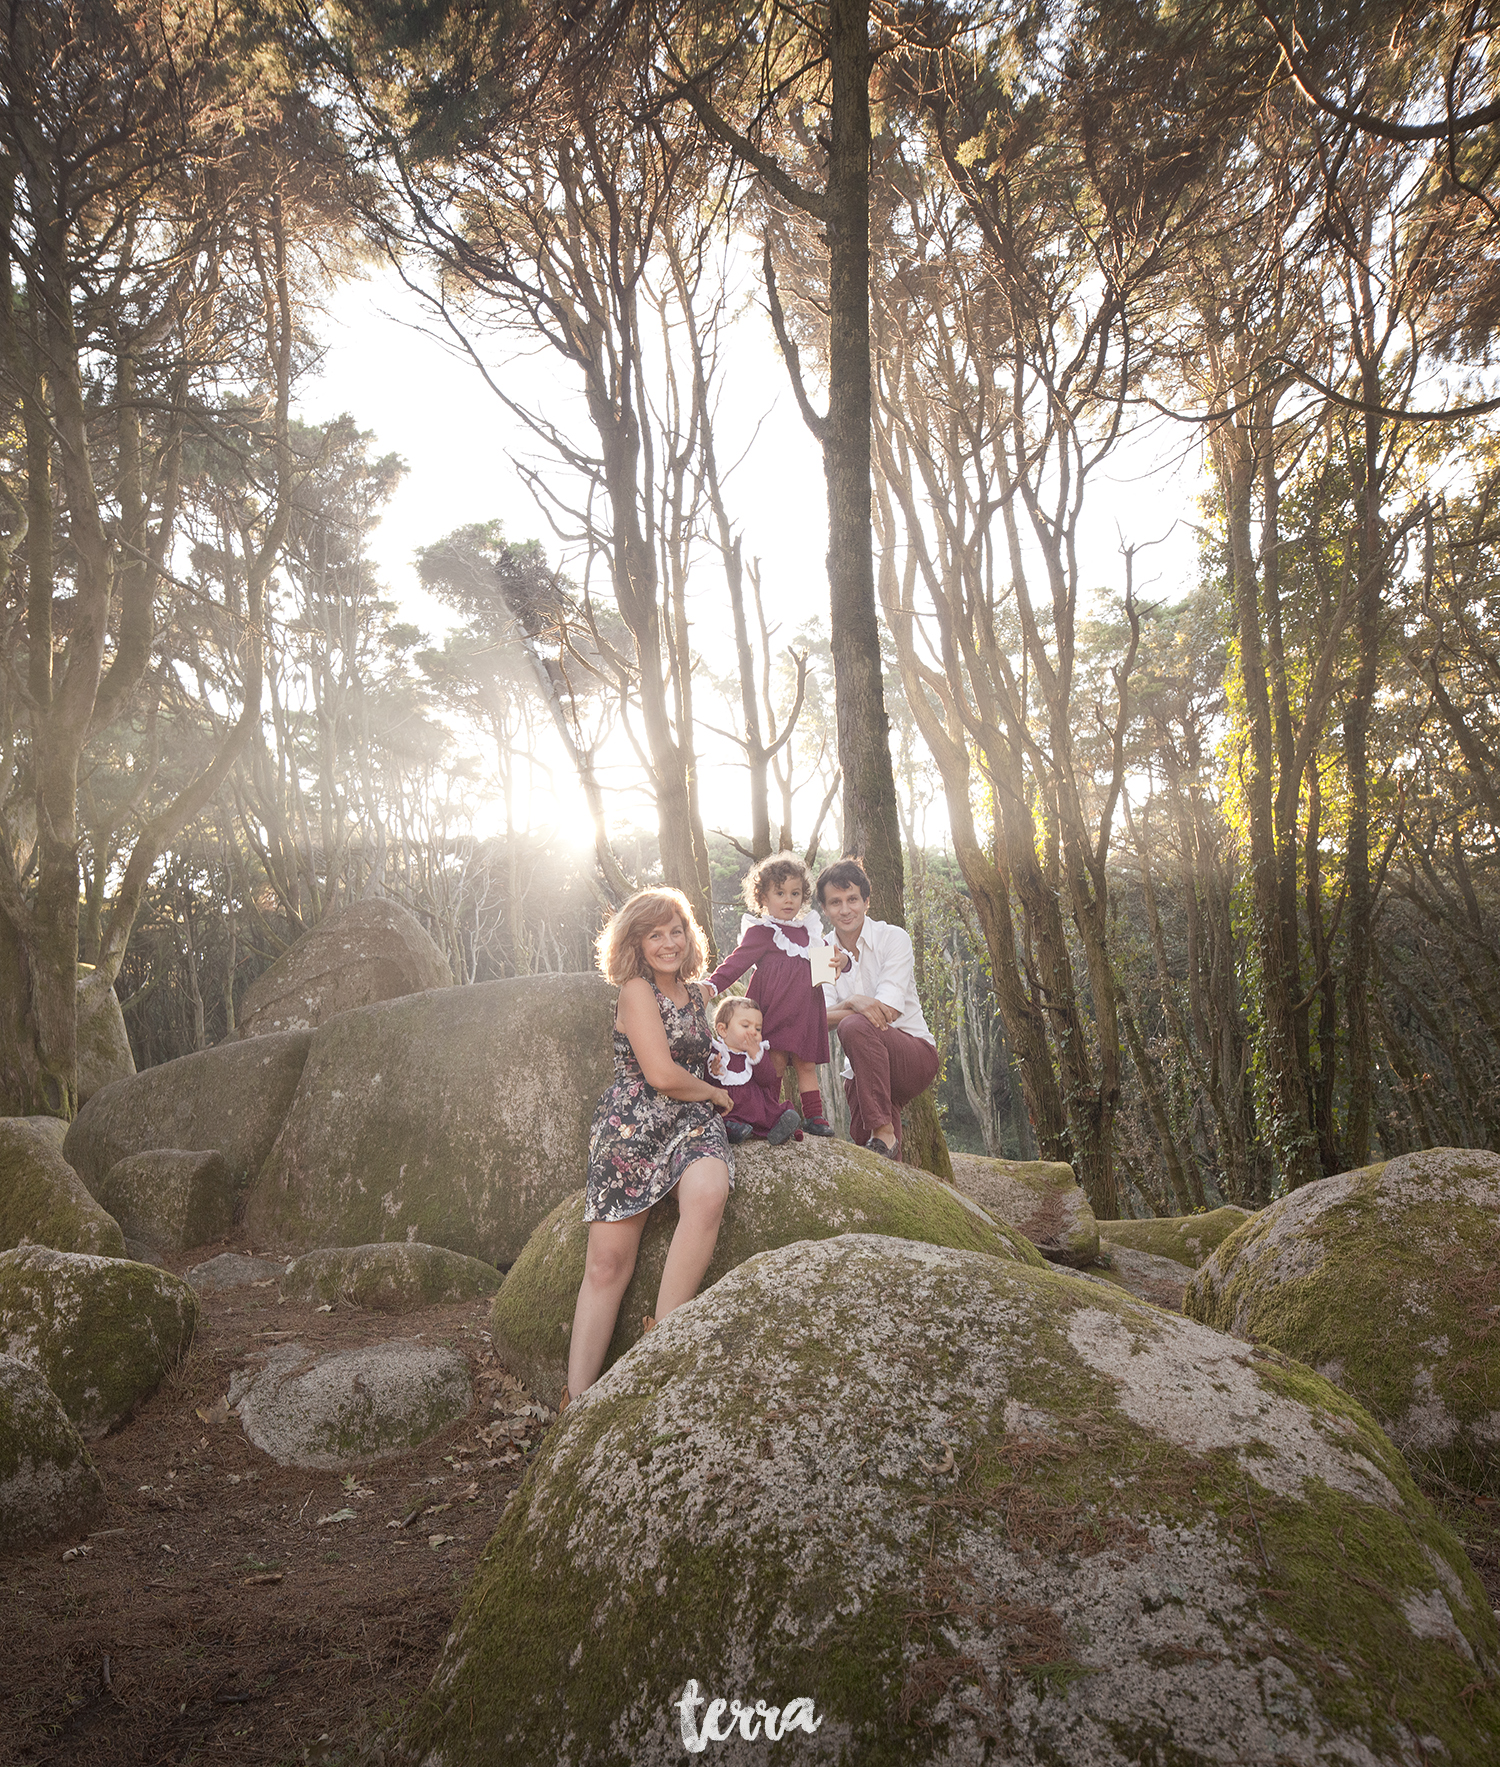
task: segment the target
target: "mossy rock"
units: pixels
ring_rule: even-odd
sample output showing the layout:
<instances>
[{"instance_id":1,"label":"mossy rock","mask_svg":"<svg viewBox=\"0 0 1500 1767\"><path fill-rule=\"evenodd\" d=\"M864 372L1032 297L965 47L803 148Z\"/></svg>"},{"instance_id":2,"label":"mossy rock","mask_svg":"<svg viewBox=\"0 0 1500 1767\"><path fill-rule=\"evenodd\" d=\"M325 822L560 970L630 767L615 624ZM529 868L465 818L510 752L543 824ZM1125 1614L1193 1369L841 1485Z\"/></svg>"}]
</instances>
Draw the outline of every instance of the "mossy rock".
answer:
<instances>
[{"instance_id":1,"label":"mossy rock","mask_svg":"<svg viewBox=\"0 0 1500 1767\"><path fill-rule=\"evenodd\" d=\"M713 1256L701 1286L707 1287L755 1253L803 1239L824 1239L853 1229L969 1249L1039 1267L1042 1259L1026 1239L941 1180L843 1141L812 1140L776 1149L751 1143L736 1150L736 1183L726 1205ZM571 1324L584 1268L588 1229L583 1219L584 1194L581 1190L559 1205L534 1233L503 1283L490 1314L495 1353L532 1391L555 1405L565 1384ZM605 1366L609 1366L641 1338L643 1316L653 1312L669 1243L679 1217L670 1196L655 1208L643 1232L634 1273L623 1298Z\"/></svg>"},{"instance_id":2,"label":"mossy rock","mask_svg":"<svg viewBox=\"0 0 1500 1767\"><path fill-rule=\"evenodd\" d=\"M106 1502L103 1482L75 1428L40 1373L11 1357L0 1357L0 1550L24 1549L63 1533L87 1530L98 1518Z\"/></svg>"},{"instance_id":3,"label":"mossy rock","mask_svg":"<svg viewBox=\"0 0 1500 1767\"><path fill-rule=\"evenodd\" d=\"M1064 1162L1016 1161L955 1153L952 1157L954 1186L980 1202L992 1215L1016 1228L1032 1242L1048 1261L1079 1269L1095 1262L1099 1252L1099 1226L1071 1167Z\"/></svg>"},{"instance_id":4,"label":"mossy rock","mask_svg":"<svg viewBox=\"0 0 1500 1767\"><path fill-rule=\"evenodd\" d=\"M682 1759L681 1702L734 1699L752 1712L810 1699L819 1724L792 1736L788 1758L815 1763L1006 1763L1006 1767L1277 1762L1489 1767L1500 1747L1496 1620L1468 1561L1367 1413L1311 1371L1073 1276L983 1254L853 1234L756 1255L671 1316L564 1413L491 1539L427 1693L390 1753L432 1767L503 1762L667 1764Z\"/></svg>"},{"instance_id":5,"label":"mossy rock","mask_svg":"<svg viewBox=\"0 0 1500 1767\"><path fill-rule=\"evenodd\" d=\"M100 1206L62 1154L60 1138L44 1119L0 1119L0 1250L29 1242L71 1252L92 1252L107 1257L124 1257L126 1248L120 1225Z\"/></svg>"},{"instance_id":6,"label":"mossy rock","mask_svg":"<svg viewBox=\"0 0 1500 1767\"><path fill-rule=\"evenodd\" d=\"M126 1157L110 1169L100 1185L99 1196L131 1238L157 1250L177 1251L222 1240L232 1229L237 1189L223 1155L215 1151L196 1152L183 1150L154 1149Z\"/></svg>"},{"instance_id":7,"label":"mossy rock","mask_svg":"<svg viewBox=\"0 0 1500 1767\"><path fill-rule=\"evenodd\" d=\"M1156 1257L1170 1259L1190 1270L1198 1269L1224 1240L1250 1218L1250 1212L1230 1204L1212 1211L1180 1217L1108 1220L1099 1224L1100 1240L1107 1246L1121 1246Z\"/></svg>"},{"instance_id":8,"label":"mossy rock","mask_svg":"<svg viewBox=\"0 0 1500 1767\"><path fill-rule=\"evenodd\" d=\"M32 1246L0 1253L0 1355L12 1356L41 1374L85 1440L100 1436L129 1417L186 1355L200 1317L197 1297L187 1284L167 1271L126 1260L63 1252Z\"/></svg>"},{"instance_id":9,"label":"mossy rock","mask_svg":"<svg viewBox=\"0 0 1500 1767\"><path fill-rule=\"evenodd\" d=\"M413 1448L468 1412L474 1399L466 1358L453 1349L400 1340L314 1358L295 1342L268 1351L259 1369L241 1370L232 1377L228 1396L251 1443L281 1464L323 1469L382 1459Z\"/></svg>"},{"instance_id":10,"label":"mossy rock","mask_svg":"<svg viewBox=\"0 0 1500 1767\"><path fill-rule=\"evenodd\" d=\"M288 1268L281 1284L285 1299L349 1305L392 1313L479 1299L495 1293L503 1278L494 1266L443 1248L413 1243L386 1243L347 1248L319 1249L303 1255Z\"/></svg>"},{"instance_id":11,"label":"mossy rock","mask_svg":"<svg viewBox=\"0 0 1500 1767\"><path fill-rule=\"evenodd\" d=\"M245 1039L281 1031L313 1029L341 1012L424 991L452 987L453 977L445 956L415 916L401 905L386 898L370 898L333 912L297 941L251 984L240 1006L238 1036Z\"/></svg>"},{"instance_id":12,"label":"mossy rock","mask_svg":"<svg viewBox=\"0 0 1500 1767\"><path fill-rule=\"evenodd\" d=\"M1174 1260L1101 1240L1101 1260L1085 1272L1089 1277L1107 1282L1156 1306L1181 1313L1185 1286L1191 1272Z\"/></svg>"},{"instance_id":13,"label":"mossy rock","mask_svg":"<svg viewBox=\"0 0 1500 1767\"><path fill-rule=\"evenodd\" d=\"M123 1158L152 1149L214 1150L221 1154L237 1187L246 1187L269 1155L293 1099L311 1041L310 1032L289 1032L200 1051L107 1085L85 1105L69 1129L64 1154L96 1196L107 1173Z\"/></svg>"},{"instance_id":14,"label":"mossy rock","mask_svg":"<svg viewBox=\"0 0 1500 1767\"><path fill-rule=\"evenodd\" d=\"M77 1061L77 1099L82 1107L94 1094L115 1081L135 1075L136 1068L119 1000L112 984L99 977L91 965L80 965L77 987L76 1043Z\"/></svg>"},{"instance_id":15,"label":"mossy rock","mask_svg":"<svg viewBox=\"0 0 1500 1767\"><path fill-rule=\"evenodd\" d=\"M1410 1460L1470 1489L1500 1494L1500 1156L1487 1151L1444 1148L1415 1153L1306 1185L1255 1215L1229 1236L1188 1285L1183 1306L1190 1316L1238 1336L1274 1346L1318 1369L1370 1409Z\"/></svg>"},{"instance_id":16,"label":"mossy rock","mask_svg":"<svg viewBox=\"0 0 1500 1767\"><path fill-rule=\"evenodd\" d=\"M245 1220L257 1239L308 1247L412 1240L461 1252L504 1267L516 1258L533 1229L586 1174L589 1120L612 1070L611 1031L615 991L599 977L581 974L523 978L437 991L342 1014L313 1033L312 1049L284 1129L250 1196Z\"/></svg>"}]
</instances>

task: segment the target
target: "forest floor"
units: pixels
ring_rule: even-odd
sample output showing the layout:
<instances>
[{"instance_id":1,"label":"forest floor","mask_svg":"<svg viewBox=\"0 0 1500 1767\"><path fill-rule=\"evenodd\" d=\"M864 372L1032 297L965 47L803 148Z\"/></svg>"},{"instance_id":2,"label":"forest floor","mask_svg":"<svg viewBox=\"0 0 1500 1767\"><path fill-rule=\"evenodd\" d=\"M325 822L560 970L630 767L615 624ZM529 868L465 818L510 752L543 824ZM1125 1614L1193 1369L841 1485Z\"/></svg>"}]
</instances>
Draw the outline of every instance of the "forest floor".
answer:
<instances>
[{"instance_id":1,"label":"forest floor","mask_svg":"<svg viewBox=\"0 0 1500 1767\"><path fill-rule=\"evenodd\" d=\"M278 1301L275 1283L204 1294L201 1326L186 1362L126 1426L90 1447L109 1492L108 1509L75 1557L66 1541L0 1560L0 1762L21 1767L136 1767L207 1761L232 1767L354 1761L396 1713L426 1688L474 1567L551 1416L527 1416L530 1397L494 1360L487 1337L488 1302L472 1302L400 1315ZM295 1340L319 1355L395 1338L450 1345L468 1355L477 1391L472 1413L411 1452L348 1474L280 1467L254 1448L222 1405L232 1373L262 1350ZM179 1271L214 1254L211 1246L170 1262Z\"/></svg>"},{"instance_id":2,"label":"forest floor","mask_svg":"<svg viewBox=\"0 0 1500 1767\"><path fill-rule=\"evenodd\" d=\"M109 1493L109 1509L77 1554L64 1542L0 1560L4 1645L0 1660L0 1763L26 1767L180 1767L199 1762L232 1767L332 1767L361 1760L382 1730L426 1688L474 1567L552 1417L532 1413L529 1394L495 1361L487 1336L487 1301L397 1316L279 1301L273 1284L203 1295L203 1322L188 1360L126 1427L92 1446ZM262 1350L294 1339L319 1354L397 1337L453 1346L467 1355L476 1380L474 1410L417 1450L353 1474L280 1468L253 1447L221 1405L232 1373ZM1427 1491L1463 1540L1493 1606L1500 1610L1500 1504L1432 1483ZM181 1270L213 1253L201 1248L174 1263Z\"/></svg>"}]
</instances>

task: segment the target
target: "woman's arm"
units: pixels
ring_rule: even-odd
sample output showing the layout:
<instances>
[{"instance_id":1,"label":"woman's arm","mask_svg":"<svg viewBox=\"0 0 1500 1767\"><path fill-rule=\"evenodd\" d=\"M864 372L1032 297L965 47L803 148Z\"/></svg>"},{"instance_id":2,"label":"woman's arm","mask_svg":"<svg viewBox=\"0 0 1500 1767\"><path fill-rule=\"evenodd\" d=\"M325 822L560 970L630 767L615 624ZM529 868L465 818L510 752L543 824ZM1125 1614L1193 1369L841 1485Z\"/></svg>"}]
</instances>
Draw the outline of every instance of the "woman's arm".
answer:
<instances>
[{"instance_id":1,"label":"woman's arm","mask_svg":"<svg viewBox=\"0 0 1500 1767\"><path fill-rule=\"evenodd\" d=\"M732 1102L726 1091L694 1075L672 1058L665 1031L652 988L643 978L634 978L621 986L617 1011L617 1022L621 1031L627 1036L645 1079L655 1090L682 1101L708 1100L723 1111L731 1108Z\"/></svg>"}]
</instances>

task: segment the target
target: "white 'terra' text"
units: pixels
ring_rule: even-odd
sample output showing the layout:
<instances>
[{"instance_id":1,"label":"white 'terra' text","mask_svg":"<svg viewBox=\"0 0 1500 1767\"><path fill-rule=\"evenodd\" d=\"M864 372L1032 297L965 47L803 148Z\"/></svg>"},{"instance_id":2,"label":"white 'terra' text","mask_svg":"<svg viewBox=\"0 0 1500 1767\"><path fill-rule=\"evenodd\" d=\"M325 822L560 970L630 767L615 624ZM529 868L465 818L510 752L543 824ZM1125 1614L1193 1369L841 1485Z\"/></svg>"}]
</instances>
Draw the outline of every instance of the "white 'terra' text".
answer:
<instances>
[{"instance_id":1,"label":"white 'terra' text","mask_svg":"<svg viewBox=\"0 0 1500 1767\"><path fill-rule=\"evenodd\" d=\"M694 1715L697 1708L706 1704L696 1680L689 1680L681 1698L672 1704L679 1713L683 1743L689 1754L703 1753L709 1741L723 1741L738 1733L743 1739L776 1741L797 1730L813 1735L824 1720L814 1715L814 1701L805 1697L794 1698L783 1707L770 1706L762 1699L750 1704L735 1700L712 1699L707 1704L700 1729Z\"/></svg>"}]
</instances>

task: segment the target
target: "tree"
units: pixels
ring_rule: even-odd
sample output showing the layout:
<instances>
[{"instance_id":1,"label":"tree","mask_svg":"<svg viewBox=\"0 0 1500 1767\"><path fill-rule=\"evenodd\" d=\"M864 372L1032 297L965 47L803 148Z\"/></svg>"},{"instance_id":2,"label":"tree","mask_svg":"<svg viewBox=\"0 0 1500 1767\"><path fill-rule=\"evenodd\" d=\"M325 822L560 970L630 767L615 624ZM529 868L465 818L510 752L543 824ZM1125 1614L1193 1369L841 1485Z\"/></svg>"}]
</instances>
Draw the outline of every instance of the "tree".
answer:
<instances>
[{"instance_id":1,"label":"tree","mask_svg":"<svg viewBox=\"0 0 1500 1767\"><path fill-rule=\"evenodd\" d=\"M10 1109L71 1115L75 1101L75 972L79 932L78 772L91 737L119 719L144 688L160 642L155 613L185 496L185 452L227 396L270 440L271 479L261 485L236 625L245 698L218 748L171 799L143 801L136 836L101 928L93 987L114 981L152 866L180 829L212 798L253 731L259 711L261 599L286 526L292 466L286 440L301 294L348 242L347 166L324 117L247 27L206 6L121 8L104 0L42 0L8 15L0 34L0 241L7 277L0 299L0 388L26 434L24 456L11 455L7 508L26 511L24 543L12 524L10 562L26 561L25 667L9 683L18 715L0 869L0 1092Z\"/></svg>"}]
</instances>

